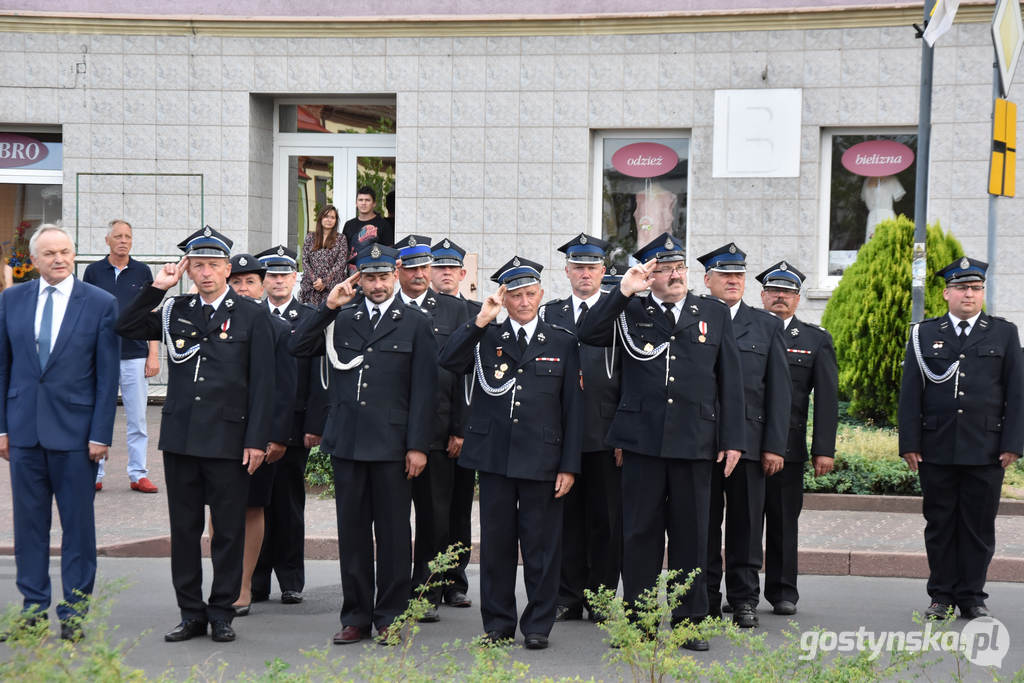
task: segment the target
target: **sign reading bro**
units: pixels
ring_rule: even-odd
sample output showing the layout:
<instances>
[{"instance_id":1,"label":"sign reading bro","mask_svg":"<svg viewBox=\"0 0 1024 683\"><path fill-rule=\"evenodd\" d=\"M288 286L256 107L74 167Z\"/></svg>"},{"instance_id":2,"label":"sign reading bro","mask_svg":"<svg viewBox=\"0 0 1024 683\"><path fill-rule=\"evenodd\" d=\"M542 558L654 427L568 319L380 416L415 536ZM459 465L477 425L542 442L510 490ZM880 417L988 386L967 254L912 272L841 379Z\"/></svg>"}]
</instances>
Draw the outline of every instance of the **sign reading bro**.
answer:
<instances>
[{"instance_id":1,"label":"sign reading bro","mask_svg":"<svg viewBox=\"0 0 1024 683\"><path fill-rule=\"evenodd\" d=\"M9 133L0 133L0 168L14 168L34 164L47 157L49 151L46 144L27 136Z\"/></svg>"}]
</instances>

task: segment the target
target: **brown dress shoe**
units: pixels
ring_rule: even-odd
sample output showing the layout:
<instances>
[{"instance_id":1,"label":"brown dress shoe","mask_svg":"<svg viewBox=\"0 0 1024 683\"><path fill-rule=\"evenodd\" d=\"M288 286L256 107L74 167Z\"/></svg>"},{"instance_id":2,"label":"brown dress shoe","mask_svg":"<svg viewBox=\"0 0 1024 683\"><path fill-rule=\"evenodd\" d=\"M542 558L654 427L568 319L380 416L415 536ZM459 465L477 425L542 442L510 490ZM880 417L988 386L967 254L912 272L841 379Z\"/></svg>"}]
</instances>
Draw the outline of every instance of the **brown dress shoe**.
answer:
<instances>
[{"instance_id":1,"label":"brown dress shoe","mask_svg":"<svg viewBox=\"0 0 1024 683\"><path fill-rule=\"evenodd\" d=\"M335 644L349 644L358 642L363 639L369 637L369 629L352 626L345 626L333 636L332 641Z\"/></svg>"}]
</instances>

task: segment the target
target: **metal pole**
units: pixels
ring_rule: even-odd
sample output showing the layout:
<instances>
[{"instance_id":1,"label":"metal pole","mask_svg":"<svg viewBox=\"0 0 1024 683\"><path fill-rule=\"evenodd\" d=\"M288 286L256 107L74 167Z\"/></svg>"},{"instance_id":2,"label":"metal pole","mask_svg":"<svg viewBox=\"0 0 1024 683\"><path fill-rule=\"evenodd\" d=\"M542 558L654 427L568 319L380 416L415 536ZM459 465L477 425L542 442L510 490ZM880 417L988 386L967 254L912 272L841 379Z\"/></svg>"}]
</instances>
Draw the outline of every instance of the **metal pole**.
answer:
<instances>
[{"instance_id":1,"label":"metal pole","mask_svg":"<svg viewBox=\"0 0 1024 683\"><path fill-rule=\"evenodd\" d=\"M987 260L989 264L986 276L986 310L990 315L996 312L996 284L997 256L997 195L988 194L988 211ZM1001 96L1000 85L1001 75L999 69L998 60L994 63L993 80L993 130L995 125L995 101Z\"/></svg>"},{"instance_id":2,"label":"metal pole","mask_svg":"<svg viewBox=\"0 0 1024 683\"><path fill-rule=\"evenodd\" d=\"M926 275L926 251L928 182L930 149L932 82L933 78L933 49L922 39L921 75L919 109L919 125L918 130L914 221L915 225L912 270L912 322L920 322L924 316L924 295ZM925 0L924 5L924 21L926 26L930 18L935 4L935 0Z\"/></svg>"}]
</instances>

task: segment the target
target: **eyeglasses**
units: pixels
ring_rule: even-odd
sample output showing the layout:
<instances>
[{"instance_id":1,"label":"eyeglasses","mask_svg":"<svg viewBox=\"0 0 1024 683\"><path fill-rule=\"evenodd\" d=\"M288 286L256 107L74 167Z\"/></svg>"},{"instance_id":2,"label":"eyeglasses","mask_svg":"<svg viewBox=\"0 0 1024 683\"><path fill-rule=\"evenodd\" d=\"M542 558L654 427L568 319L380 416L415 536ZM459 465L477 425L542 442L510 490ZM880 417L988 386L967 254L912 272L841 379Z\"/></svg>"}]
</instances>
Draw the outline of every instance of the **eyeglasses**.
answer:
<instances>
[{"instance_id":1,"label":"eyeglasses","mask_svg":"<svg viewBox=\"0 0 1024 683\"><path fill-rule=\"evenodd\" d=\"M972 285L959 284L955 285L951 285L950 288L964 294L967 290L977 293L983 292L985 288L984 285Z\"/></svg>"},{"instance_id":2,"label":"eyeglasses","mask_svg":"<svg viewBox=\"0 0 1024 683\"><path fill-rule=\"evenodd\" d=\"M654 270L654 274L660 275L678 273L683 273L687 270L685 265L681 265L679 266L674 266L670 268L661 268Z\"/></svg>"}]
</instances>

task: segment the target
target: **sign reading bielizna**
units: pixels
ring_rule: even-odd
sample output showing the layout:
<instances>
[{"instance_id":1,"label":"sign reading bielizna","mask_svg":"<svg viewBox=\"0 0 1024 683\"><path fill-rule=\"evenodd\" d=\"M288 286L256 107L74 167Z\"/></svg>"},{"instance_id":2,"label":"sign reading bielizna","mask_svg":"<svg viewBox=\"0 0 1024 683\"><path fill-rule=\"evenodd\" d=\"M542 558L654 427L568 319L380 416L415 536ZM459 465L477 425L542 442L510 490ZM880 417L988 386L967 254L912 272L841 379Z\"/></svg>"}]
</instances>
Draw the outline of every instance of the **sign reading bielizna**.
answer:
<instances>
[{"instance_id":1,"label":"sign reading bielizna","mask_svg":"<svg viewBox=\"0 0 1024 683\"><path fill-rule=\"evenodd\" d=\"M61 160L60 143L53 143L43 142L25 135L14 133L0 133L0 168L60 169ZM51 158L51 150L56 152Z\"/></svg>"},{"instance_id":2,"label":"sign reading bielizna","mask_svg":"<svg viewBox=\"0 0 1024 683\"><path fill-rule=\"evenodd\" d=\"M628 176L642 178L650 178L660 176L672 171L678 163L678 156L673 149L663 144L651 142L640 142L627 145L615 152L612 157L612 164L615 169Z\"/></svg>"},{"instance_id":3,"label":"sign reading bielizna","mask_svg":"<svg viewBox=\"0 0 1024 683\"><path fill-rule=\"evenodd\" d=\"M904 144L891 140L870 140L855 145L846 150L841 157L841 162L844 168L857 175L869 177L884 177L897 174L909 167L914 162L914 152Z\"/></svg>"}]
</instances>

